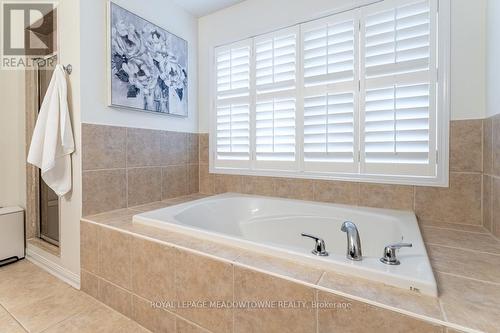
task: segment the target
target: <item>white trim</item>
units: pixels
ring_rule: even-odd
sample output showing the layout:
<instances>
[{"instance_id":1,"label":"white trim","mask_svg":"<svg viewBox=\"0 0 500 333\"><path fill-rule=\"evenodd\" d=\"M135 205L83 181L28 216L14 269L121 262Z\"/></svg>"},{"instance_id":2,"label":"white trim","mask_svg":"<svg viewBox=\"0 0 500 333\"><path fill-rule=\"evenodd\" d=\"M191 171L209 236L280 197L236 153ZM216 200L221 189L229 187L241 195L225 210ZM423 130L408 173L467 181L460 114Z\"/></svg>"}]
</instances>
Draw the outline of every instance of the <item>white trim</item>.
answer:
<instances>
[{"instance_id":1,"label":"white trim","mask_svg":"<svg viewBox=\"0 0 500 333\"><path fill-rule=\"evenodd\" d=\"M48 259L51 255L42 250L32 246L29 243L26 249L26 259L37 266L75 288L80 290L80 276L70 271L56 263L55 261Z\"/></svg>"},{"instance_id":2,"label":"white trim","mask_svg":"<svg viewBox=\"0 0 500 333\"><path fill-rule=\"evenodd\" d=\"M304 170L299 172L291 170L258 170L242 169L229 167L225 168L221 167L216 168L209 164L209 172L215 174L241 175L248 176L258 176L284 178L309 179L314 180L334 180L350 182L359 182L384 184L405 185L444 187L448 187L447 183L438 182L435 177L395 175L369 174L355 174L347 172L344 173L340 172L332 173L328 172L308 171Z\"/></svg>"},{"instance_id":3,"label":"white trim","mask_svg":"<svg viewBox=\"0 0 500 333\"><path fill-rule=\"evenodd\" d=\"M451 82L450 78L451 68L451 0L437 0L438 18L438 78L437 82L438 92L438 103L437 122L441 127L439 134L440 137L436 137L438 143L437 148L436 157L438 157L438 162L441 166L437 171L437 178L442 186L448 187L449 183L449 130L451 114L450 101L450 90Z\"/></svg>"}]
</instances>

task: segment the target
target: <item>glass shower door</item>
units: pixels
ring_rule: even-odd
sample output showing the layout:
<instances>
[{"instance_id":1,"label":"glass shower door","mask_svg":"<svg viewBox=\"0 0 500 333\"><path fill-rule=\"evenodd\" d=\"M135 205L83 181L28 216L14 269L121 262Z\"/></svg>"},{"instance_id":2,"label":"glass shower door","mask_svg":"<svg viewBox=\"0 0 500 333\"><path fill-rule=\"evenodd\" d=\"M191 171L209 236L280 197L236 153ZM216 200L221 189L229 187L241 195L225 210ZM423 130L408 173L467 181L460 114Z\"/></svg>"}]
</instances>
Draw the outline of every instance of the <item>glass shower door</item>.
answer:
<instances>
[{"instance_id":1,"label":"glass shower door","mask_svg":"<svg viewBox=\"0 0 500 333\"><path fill-rule=\"evenodd\" d=\"M54 245L59 245L59 198L51 188L47 186L40 175L39 189L40 207L40 216L39 237L48 242ZM56 55L45 59L44 66L38 69L38 88L39 94L38 98L39 110L49 84L57 61L57 56Z\"/></svg>"}]
</instances>

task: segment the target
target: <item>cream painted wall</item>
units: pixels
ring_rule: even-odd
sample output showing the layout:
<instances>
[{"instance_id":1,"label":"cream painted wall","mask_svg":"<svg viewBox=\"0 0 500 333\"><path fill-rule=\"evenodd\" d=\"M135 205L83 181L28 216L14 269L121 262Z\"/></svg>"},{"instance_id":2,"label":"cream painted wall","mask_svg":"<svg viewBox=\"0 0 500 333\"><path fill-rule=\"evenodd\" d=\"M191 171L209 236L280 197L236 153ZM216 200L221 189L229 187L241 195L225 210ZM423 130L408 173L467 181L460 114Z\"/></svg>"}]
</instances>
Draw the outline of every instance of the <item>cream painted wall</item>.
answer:
<instances>
[{"instance_id":1,"label":"cream painted wall","mask_svg":"<svg viewBox=\"0 0 500 333\"><path fill-rule=\"evenodd\" d=\"M336 9L348 8L368 1L342 0L272 0L248 0L199 19L199 86L199 132L208 132L208 125L210 82L210 72L211 51L215 46L239 40L318 17L323 16ZM452 119L482 118L485 114L485 32L486 0L451 0L451 107Z\"/></svg>"},{"instance_id":2,"label":"cream painted wall","mask_svg":"<svg viewBox=\"0 0 500 333\"><path fill-rule=\"evenodd\" d=\"M26 204L26 183L25 140L25 76L23 71L19 70L0 70L0 157L0 206L20 206L25 208Z\"/></svg>"},{"instance_id":3,"label":"cream painted wall","mask_svg":"<svg viewBox=\"0 0 500 333\"><path fill-rule=\"evenodd\" d=\"M487 64L486 68L487 78L486 82L487 86L486 94L487 98L486 116L489 117L500 113L500 0L488 0L487 13L487 30L486 34L487 52Z\"/></svg>"},{"instance_id":4,"label":"cream painted wall","mask_svg":"<svg viewBox=\"0 0 500 333\"><path fill-rule=\"evenodd\" d=\"M61 199L60 204L60 243L61 253L58 264L73 274L77 277L80 271L80 224L82 200L81 180L81 80L80 41L78 37L80 34L80 0L59 0L58 15L59 53L59 62L64 65L71 64L73 68L72 74L68 76L68 98L76 150L72 157L72 171L73 185L72 192Z\"/></svg>"},{"instance_id":5,"label":"cream painted wall","mask_svg":"<svg viewBox=\"0 0 500 333\"><path fill-rule=\"evenodd\" d=\"M111 108L107 106L106 59L106 0L83 0L81 4L81 49L82 71L82 122L111 125L191 132L198 132L198 104L197 81L198 71L197 67L198 31L198 24L197 19L170 0L147 0L147 2L134 0L115 0L116 3L144 18L183 38L188 41L188 63L189 89L188 93L189 117L184 118L147 113L124 109Z\"/></svg>"},{"instance_id":6,"label":"cream painted wall","mask_svg":"<svg viewBox=\"0 0 500 333\"><path fill-rule=\"evenodd\" d=\"M486 8L487 0L451 0L451 116L452 120L463 119L471 119L484 118L486 114L486 68L485 64L486 60Z\"/></svg>"}]
</instances>

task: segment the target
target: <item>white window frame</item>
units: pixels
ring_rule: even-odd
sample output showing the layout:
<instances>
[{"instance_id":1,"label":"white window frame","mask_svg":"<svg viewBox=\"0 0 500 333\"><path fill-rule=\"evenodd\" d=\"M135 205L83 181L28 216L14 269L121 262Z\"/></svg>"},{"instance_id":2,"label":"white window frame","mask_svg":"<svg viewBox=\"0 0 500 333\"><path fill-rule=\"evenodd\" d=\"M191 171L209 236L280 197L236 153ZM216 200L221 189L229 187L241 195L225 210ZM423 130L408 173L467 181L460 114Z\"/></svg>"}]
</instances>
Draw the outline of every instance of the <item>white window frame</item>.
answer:
<instances>
[{"instance_id":1,"label":"white window frame","mask_svg":"<svg viewBox=\"0 0 500 333\"><path fill-rule=\"evenodd\" d=\"M247 165L224 163L220 163L216 161L215 147L216 143L215 133L216 119L215 115L216 91L215 45L210 51L210 79L209 150L209 173L257 176L282 177L294 178L330 180L409 185L447 187L449 183L449 133L450 109L450 0L430 0L435 6L438 13L437 27L438 31L437 60L438 65L437 74L437 120L436 136L437 148L435 158L436 174L431 176L422 176L402 175L397 170L388 170L386 174L367 174L338 171L329 173L328 167L322 167L312 169L305 167L303 156L303 108L302 37L299 38L298 51L297 77L296 142L296 169L281 168L278 164L267 168L257 168L255 161L255 148L254 144L255 124L255 112L251 111L255 104L255 96L251 94L250 127L251 138L250 145L251 162ZM251 68L255 69L255 53L252 47L251 62ZM332 12L327 16L342 15L345 9L336 13ZM251 81L253 85L255 72L251 69ZM320 17L319 20L328 18ZM250 91L255 91L252 86ZM362 11L359 8L353 10Z\"/></svg>"}]
</instances>

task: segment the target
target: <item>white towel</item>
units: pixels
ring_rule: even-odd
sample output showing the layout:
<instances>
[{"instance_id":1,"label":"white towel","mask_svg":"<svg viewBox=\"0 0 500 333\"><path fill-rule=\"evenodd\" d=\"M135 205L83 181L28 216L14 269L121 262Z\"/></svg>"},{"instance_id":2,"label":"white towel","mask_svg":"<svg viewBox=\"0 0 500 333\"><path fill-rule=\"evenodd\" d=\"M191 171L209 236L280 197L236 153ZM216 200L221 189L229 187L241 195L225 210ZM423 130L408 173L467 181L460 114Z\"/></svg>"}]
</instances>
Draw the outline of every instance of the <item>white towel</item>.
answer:
<instances>
[{"instance_id":1,"label":"white towel","mask_svg":"<svg viewBox=\"0 0 500 333\"><path fill-rule=\"evenodd\" d=\"M71 169L71 154L75 150L73 137L67 101L67 86L64 69L62 65L57 65L55 69L48 88L41 106L34 131L28 155L27 161L41 169L41 175L46 184L59 196L63 196L71 190L72 183L71 178L72 174Z\"/></svg>"}]
</instances>

